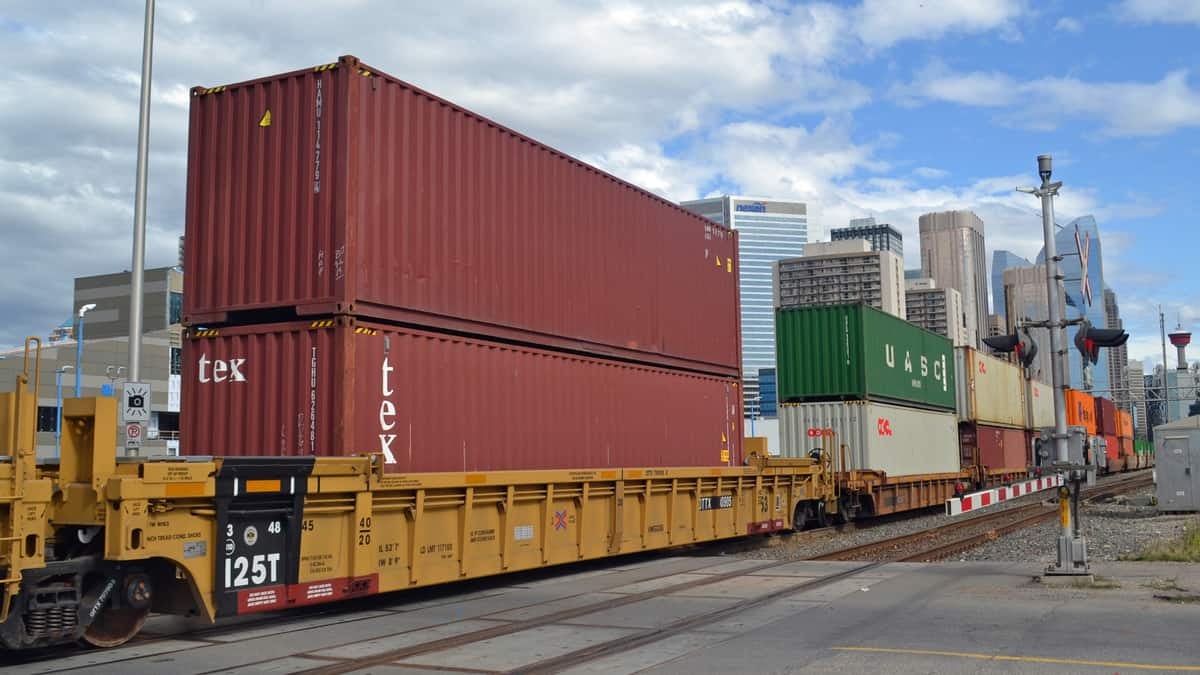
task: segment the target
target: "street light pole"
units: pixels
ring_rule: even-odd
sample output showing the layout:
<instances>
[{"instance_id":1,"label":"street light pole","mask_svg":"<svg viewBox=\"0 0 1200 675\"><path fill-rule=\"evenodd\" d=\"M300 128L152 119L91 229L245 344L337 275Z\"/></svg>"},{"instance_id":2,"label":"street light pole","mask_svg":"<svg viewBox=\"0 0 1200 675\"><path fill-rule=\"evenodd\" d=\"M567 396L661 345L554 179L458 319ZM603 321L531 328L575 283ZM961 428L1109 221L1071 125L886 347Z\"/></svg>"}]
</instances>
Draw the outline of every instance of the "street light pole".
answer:
<instances>
[{"instance_id":1,"label":"street light pole","mask_svg":"<svg viewBox=\"0 0 1200 675\"><path fill-rule=\"evenodd\" d=\"M56 414L55 437L55 457L61 456L61 436L63 399L62 392L62 377L65 372L69 370L75 370L74 366L64 365L55 370L56 376Z\"/></svg>"},{"instance_id":2,"label":"street light pole","mask_svg":"<svg viewBox=\"0 0 1200 675\"><path fill-rule=\"evenodd\" d=\"M129 348L129 379L133 382L140 382L140 357L142 342L143 316L143 285L145 254L146 198L148 175L148 155L152 68L154 11L155 7L154 0L146 0L145 8L138 137L135 208L132 261Z\"/></svg>"},{"instance_id":3,"label":"street light pole","mask_svg":"<svg viewBox=\"0 0 1200 675\"><path fill-rule=\"evenodd\" d=\"M1052 159L1049 154L1037 156L1038 170L1042 182L1039 189L1018 188L1019 191L1035 195L1041 199L1048 299L1048 328L1050 332L1051 363L1055 419L1053 439L1058 466L1070 465L1066 416L1066 358L1064 328L1066 323L1060 311L1059 300L1063 295L1061 284L1063 277L1059 269L1060 257L1055 247L1053 201L1062 185L1061 181L1051 183ZM1089 573L1086 555L1086 541L1082 536L1078 536L1072 522L1073 515L1070 506L1071 490L1065 484L1059 491L1060 529L1057 548L1058 562L1047 569L1048 575L1085 575ZM1078 484L1073 470L1067 477L1078 491Z\"/></svg>"},{"instance_id":4,"label":"street light pole","mask_svg":"<svg viewBox=\"0 0 1200 675\"><path fill-rule=\"evenodd\" d=\"M85 314L97 306L93 303L83 305L79 308L78 313L76 333L76 342L77 342L75 370L75 398L81 397L81 363L83 347L83 326Z\"/></svg>"},{"instance_id":5,"label":"street light pole","mask_svg":"<svg viewBox=\"0 0 1200 675\"><path fill-rule=\"evenodd\" d=\"M1162 387L1164 392L1163 415L1163 422L1164 424L1170 421L1169 408L1170 404L1169 387L1167 380L1168 371L1166 341L1165 324L1165 319L1161 305L1159 305L1160 325L1160 329L1163 361L1162 372Z\"/></svg>"}]
</instances>

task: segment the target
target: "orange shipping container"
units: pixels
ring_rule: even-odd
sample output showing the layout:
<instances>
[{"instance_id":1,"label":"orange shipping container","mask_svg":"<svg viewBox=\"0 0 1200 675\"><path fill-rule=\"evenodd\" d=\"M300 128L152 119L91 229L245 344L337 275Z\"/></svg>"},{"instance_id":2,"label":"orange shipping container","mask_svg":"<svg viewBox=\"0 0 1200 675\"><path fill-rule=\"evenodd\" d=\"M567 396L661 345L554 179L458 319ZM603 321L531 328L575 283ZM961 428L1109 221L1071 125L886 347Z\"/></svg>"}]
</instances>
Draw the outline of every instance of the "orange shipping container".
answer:
<instances>
[{"instance_id":1,"label":"orange shipping container","mask_svg":"<svg viewBox=\"0 0 1200 675\"><path fill-rule=\"evenodd\" d=\"M1097 435L1097 428L1095 409L1095 399L1090 394L1067 388L1066 393L1067 421L1069 425L1084 427L1088 435Z\"/></svg>"},{"instance_id":2,"label":"orange shipping container","mask_svg":"<svg viewBox=\"0 0 1200 675\"><path fill-rule=\"evenodd\" d=\"M1122 439L1133 439L1133 421L1132 416L1129 412L1123 411L1118 411L1118 436Z\"/></svg>"}]
</instances>

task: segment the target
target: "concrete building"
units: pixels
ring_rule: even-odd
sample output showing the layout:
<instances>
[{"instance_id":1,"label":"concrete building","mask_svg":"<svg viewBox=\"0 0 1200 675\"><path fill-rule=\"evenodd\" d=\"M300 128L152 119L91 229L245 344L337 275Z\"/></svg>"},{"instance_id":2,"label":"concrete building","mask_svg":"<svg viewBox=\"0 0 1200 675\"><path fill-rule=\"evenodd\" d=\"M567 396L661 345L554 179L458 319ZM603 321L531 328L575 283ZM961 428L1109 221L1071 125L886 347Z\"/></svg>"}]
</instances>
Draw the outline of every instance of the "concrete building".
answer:
<instances>
[{"instance_id":1,"label":"concrete building","mask_svg":"<svg viewBox=\"0 0 1200 675\"><path fill-rule=\"evenodd\" d=\"M1103 351L1109 351L1108 359L1109 391L1108 395L1121 410L1130 410L1130 383L1127 377L1128 351L1126 344L1116 348L1109 348ZM1120 316L1116 293L1109 288L1104 288L1103 295L1106 328L1123 328L1123 322Z\"/></svg>"},{"instance_id":2,"label":"concrete building","mask_svg":"<svg viewBox=\"0 0 1200 675\"><path fill-rule=\"evenodd\" d=\"M904 277L906 281L920 279L924 278L922 270L919 268L915 269L906 269L904 272Z\"/></svg>"},{"instance_id":3,"label":"concrete building","mask_svg":"<svg viewBox=\"0 0 1200 675\"><path fill-rule=\"evenodd\" d=\"M1102 246L1097 224L1094 217L1089 215L1078 218L1057 230L1055 240L1057 252L1063 258L1060 267L1063 278L1067 319L1087 318L1094 328L1107 326L1107 318L1102 295L1105 285L1102 260ZM1113 349L1100 349L1098 362L1093 366L1087 365L1090 377L1085 376L1083 357L1072 348L1068 360L1068 381L1071 387L1087 391L1108 392L1111 388L1109 369L1109 357L1122 358ZM1088 284L1093 295L1090 301L1085 297L1082 278L1080 257L1077 252L1076 237L1088 250L1088 263L1086 273ZM1068 326L1066 330L1067 345L1073 345L1075 336L1078 331L1077 326ZM1044 249L1038 256L1037 263L1044 263Z\"/></svg>"},{"instance_id":4,"label":"concrete building","mask_svg":"<svg viewBox=\"0 0 1200 675\"><path fill-rule=\"evenodd\" d=\"M1007 325L1004 317L996 314L989 314L988 319L988 323L986 337L995 337L1007 334Z\"/></svg>"},{"instance_id":5,"label":"concrete building","mask_svg":"<svg viewBox=\"0 0 1200 675\"><path fill-rule=\"evenodd\" d=\"M1129 384L1129 410L1133 416L1134 424L1135 438L1142 439L1147 438L1148 430L1148 417L1144 367L1143 361L1138 360L1127 360L1126 377Z\"/></svg>"},{"instance_id":6,"label":"concrete building","mask_svg":"<svg viewBox=\"0 0 1200 675\"><path fill-rule=\"evenodd\" d=\"M919 219L921 264L924 277L934 279L940 287L957 289L961 293L967 328L967 344L974 347L981 346L980 338L986 331L988 308L986 264L984 240L984 222L971 211L959 210L924 214Z\"/></svg>"},{"instance_id":7,"label":"concrete building","mask_svg":"<svg viewBox=\"0 0 1200 675\"><path fill-rule=\"evenodd\" d=\"M178 440L182 361L180 316L182 312L182 272L175 268L146 269L143 286L144 328L140 379L151 386L151 420L146 426L147 435L141 454L161 454L178 451ZM128 343L131 273L122 273L75 278L72 312L87 304L96 305L84 317L81 368L81 392L83 396L118 395L128 376ZM62 377L64 397L73 397L75 378L74 368L78 345L74 321L68 320L54 332L54 338L42 350L41 382L38 391L39 418L38 457L54 456L55 449L55 426L57 421L56 370L66 369ZM0 381L11 382L24 365L23 349L0 354ZM124 444L123 430L116 430L121 450Z\"/></svg>"},{"instance_id":8,"label":"concrete building","mask_svg":"<svg viewBox=\"0 0 1200 675\"><path fill-rule=\"evenodd\" d=\"M902 259L892 251L872 251L869 243L861 238L832 242L809 243L803 257L780 260L774 265L774 307L781 308L844 304L861 302L877 308L901 318L905 317L905 293Z\"/></svg>"},{"instance_id":9,"label":"concrete building","mask_svg":"<svg viewBox=\"0 0 1200 675\"><path fill-rule=\"evenodd\" d=\"M172 454L178 452L179 396L171 396L170 375L178 370L172 363L172 354L178 354L178 341L167 331L157 331L143 336L141 380L150 384L152 390L151 419L146 426L147 435L141 455ZM41 352L41 376L37 392L39 411L38 417L37 454L39 458L54 457L56 448L55 433L57 420L56 371L68 367L62 376L63 398L74 397L76 341L68 340L44 347ZM128 337L89 339L85 318L84 343L81 363L83 396L119 395L128 372ZM0 378L5 391L10 391L16 376L25 367L23 350L0 352ZM120 426L113 431L117 438L119 454L124 452L124 431Z\"/></svg>"},{"instance_id":10,"label":"concrete building","mask_svg":"<svg viewBox=\"0 0 1200 675\"><path fill-rule=\"evenodd\" d=\"M859 239L865 240L871 243L871 250L876 251L884 250L894 252L903 259L903 238L901 233L895 228L888 224L877 224L873 217L851 219L849 227L831 229L830 234L832 241L841 241Z\"/></svg>"},{"instance_id":11,"label":"concrete building","mask_svg":"<svg viewBox=\"0 0 1200 675\"><path fill-rule=\"evenodd\" d=\"M1003 273L1004 291L1007 305L1006 310L1007 320L1006 333L1015 333L1018 323L1024 320L1043 321L1048 319L1049 307L1045 266L1040 264L1027 267L1010 268ZM1028 333L1039 348L1031 370L1034 378L1047 384L1052 383L1050 335L1046 328L1031 328ZM1065 311L1065 304L1060 302L1060 310Z\"/></svg>"},{"instance_id":12,"label":"concrete building","mask_svg":"<svg viewBox=\"0 0 1200 675\"><path fill-rule=\"evenodd\" d=\"M1027 267L1033 265L1030 261L1007 250L997 250L993 252L991 278L992 303L991 313L998 316L1004 321L1006 317L1006 303L1004 293L1003 273L1008 269L1019 267Z\"/></svg>"},{"instance_id":13,"label":"concrete building","mask_svg":"<svg viewBox=\"0 0 1200 675\"><path fill-rule=\"evenodd\" d=\"M777 260L804 255L808 236L808 213L806 203L727 196L684 202L681 206L713 221L738 231L744 385L744 404L749 405L758 395L757 373L762 369L775 367L775 341L772 272L772 264Z\"/></svg>"},{"instance_id":14,"label":"concrete building","mask_svg":"<svg viewBox=\"0 0 1200 675\"><path fill-rule=\"evenodd\" d=\"M906 317L909 322L949 338L956 347L966 345L968 338L961 295L955 288L938 288L934 279L908 279L906 290Z\"/></svg>"}]
</instances>

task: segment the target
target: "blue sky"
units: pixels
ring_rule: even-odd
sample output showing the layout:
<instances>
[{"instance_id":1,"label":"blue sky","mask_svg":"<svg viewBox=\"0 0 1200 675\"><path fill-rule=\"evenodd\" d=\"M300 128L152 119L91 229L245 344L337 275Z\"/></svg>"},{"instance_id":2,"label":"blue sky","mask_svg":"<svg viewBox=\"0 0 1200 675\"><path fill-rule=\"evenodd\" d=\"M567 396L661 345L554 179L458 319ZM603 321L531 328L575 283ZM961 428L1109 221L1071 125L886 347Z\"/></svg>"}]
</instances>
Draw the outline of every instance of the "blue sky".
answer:
<instances>
[{"instance_id":1,"label":"blue sky","mask_svg":"<svg viewBox=\"0 0 1200 675\"><path fill-rule=\"evenodd\" d=\"M336 5L309 0L159 0L156 36L148 264L171 264L182 231L188 87L232 82L326 62L349 52L378 67L678 201L723 190L810 202L816 235L865 214L893 223L906 235L909 266L917 266L916 220L924 211L972 208L986 220L988 251L1005 247L1032 258L1041 244L1036 201L1011 189L1036 182L1035 155L1050 151L1065 189L1057 207L1060 222L1094 213L1105 238L1105 269L1133 336L1131 356L1153 358L1158 351L1156 306L1200 329L1200 304L1191 257L1197 248L1196 166L1200 166L1200 3L1195 0L1116 0L1082 3L1011 0L865 0L859 4L681 0L553 3L542 0L413 2L350 0ZM15 344L26 334L44 334L70 313L71 278L129 267L142 0L101 3L37 3L0 9L0 54L10 66L0 73L0 286L0 345Z\"/></svg>"}]
</instances>

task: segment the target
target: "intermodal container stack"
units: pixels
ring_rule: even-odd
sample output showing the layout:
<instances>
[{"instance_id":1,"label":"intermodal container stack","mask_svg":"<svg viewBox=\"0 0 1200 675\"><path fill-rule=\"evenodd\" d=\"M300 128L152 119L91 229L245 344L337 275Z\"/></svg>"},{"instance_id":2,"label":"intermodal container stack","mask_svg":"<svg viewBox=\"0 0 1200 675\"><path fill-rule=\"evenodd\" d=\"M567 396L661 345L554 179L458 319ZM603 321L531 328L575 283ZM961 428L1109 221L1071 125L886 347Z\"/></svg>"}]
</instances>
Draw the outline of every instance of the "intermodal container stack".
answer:
<instances>
[{"instance_id":1,"label":"intermodal container stack","mask_svg":"<svg viewBox=\"0 0 1200 675\"><path fill-rule=\"evenodd\" d=\"M1117 410L1113 401L1102 397L1094 397L1095 414L1097 433L1105 439L1105 460L1100 466L1106 466L1108 472L1118 472L1123 470L1124 466L1120 454L1120 445L1117 435L1118 427Z\"/></svg>"},{"instance_id":2,"label":"intermodal container stack","mask_svg":"<svg viewBox=\"0 0 1200 675\"><path fill-rule=\"evenodd\" d=\"M1117 413L1118 421L1118 425L1119 453L1123 470L1129 470L1137 468L1134 450L1134 441L1133 436L1134 432L1133 419L1130 413L1119 409Z\"/></svg>"},{"instance_id":3,"label":"intermodal container stack","mask_svg":"<svg viewBox=\"0 0 1200 675\"><path fill-rule=\"evenodd\" d=\"M974 469L983 483L1002 482L1024 476L1031 465L1030 448L1026 431L1027 404L1026 399L1026 382L1020 367L968 347L955 348L955 364L960 447L963 467Z\"/></svg>"},{"instance_id":4,"label":"intermodal container stack","mask_svg":"<svg viewBox=\"0 0 1200 675\"><path fill-rule=\"evenodd\" d=\"M778 393L780 401L781 451L784 456L804 457L830 439L839 450L839 465L843 470L883 472L893 481L903 481L905 476L958 473L960 469L958 444L953 347L949 340L870 306L858 304L781 309L776 314Z\"/></svg>"},{"instance_id":5,"label":"intermodal container stack","mask_svg":"<svg viewBox=\"0 0 1200 675\"><path fill-rule=\"evenodd\" d=\"M741 464L740 332L736 233L516 132L347 57L335 63L233 85L192 89L189 137L184 313L191 330L184 349L182 452L195 455L342 455L381 451L393 472Z\"/></svg>"}]
</instances>

